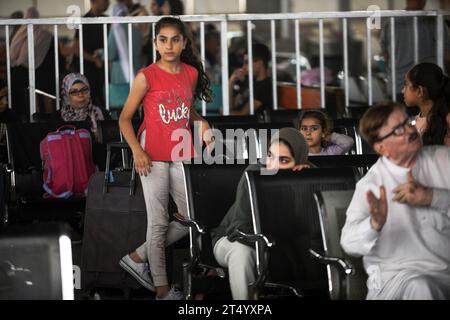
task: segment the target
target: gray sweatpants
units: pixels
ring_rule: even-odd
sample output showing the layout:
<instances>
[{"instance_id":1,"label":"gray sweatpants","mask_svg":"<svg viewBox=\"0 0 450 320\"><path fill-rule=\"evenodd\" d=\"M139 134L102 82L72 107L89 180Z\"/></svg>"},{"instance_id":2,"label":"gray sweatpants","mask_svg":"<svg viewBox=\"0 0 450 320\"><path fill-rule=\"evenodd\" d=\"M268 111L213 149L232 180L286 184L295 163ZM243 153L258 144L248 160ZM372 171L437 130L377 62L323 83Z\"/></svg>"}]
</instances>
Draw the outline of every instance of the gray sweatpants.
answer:
<instances>
[{"instance_id":1,"label":"gray sweatpants","mask_svg":"<svg viewBox=\"0 0 450 320\"><path fill-rule=\"evenodd\" d=\"M236 300L248 300L252 298L249 284L253 283L256 279L256 253L255 249L236 241L230 242L225 235L218 240L213 249L214 255L218 263L222 266L228 268L229 276L229 281L233 299Z\"/></svg>"},{"instance_id":2,"label":"gray sweatpants","mask_svg":"<svg viewBox=\"0 0 450 320\"><path fill-rule=\"evenodd\" d=\"M145 200L147 215L147 227L146 242L136 250L139 257L144 261L148 261L150 266L152 276L155 287L169 285L166 272L166 264L165 247L170 245L188 234L189 229L174 221L169 223L168 207L169 193L174 200L178 208L179 213L186 217L187 215L186 195L182 167L182 162L156 162L152 162L151 173L146 176L140 176ZM141 137L141 145L145 147L145 131Z\"/></svg>"}]
</instances>

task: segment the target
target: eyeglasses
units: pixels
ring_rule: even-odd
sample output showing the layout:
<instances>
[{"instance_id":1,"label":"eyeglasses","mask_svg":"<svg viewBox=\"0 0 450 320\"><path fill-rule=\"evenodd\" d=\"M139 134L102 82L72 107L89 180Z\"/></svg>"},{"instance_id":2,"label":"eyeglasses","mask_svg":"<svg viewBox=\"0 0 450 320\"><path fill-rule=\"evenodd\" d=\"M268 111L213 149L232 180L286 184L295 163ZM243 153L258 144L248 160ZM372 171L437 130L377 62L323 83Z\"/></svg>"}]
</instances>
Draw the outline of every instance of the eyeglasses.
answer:
<instances>
[{"instance_id":1,"label":"eyeglasses","mask_svg":"<svg viewBox=\"0 0 450 320\"><path fill-rule=\"evenodd\" d=\"M322 128L321 127L320 125L314 125L310 126L302 126L300 127L300 131L305 132L309 131L314 132L315 132Z\"/></svg>"},{"instance_id":2,"label":"eyeglasses","mask_svg":"<svg viewBox=\"0 0 450 320\"><path fill-rule=\"evenodd\" d=\"M90 89L86 87L83 88L79 90L75 90L69 91L69 95L72 96L86 95L87 94L90 92Z\"/></svg>"},{"instance_id":3,"label":"eyeglasses","mask_svg":"<svg viewBox=\"0 0 450 320\"><path fill-rule=\"evenodd\" d=\"M416 121L414 117L408 117L403 122L398 125L394 127L392 131L384 136L377 139L378 140L375 141L380 142L393 135L396 136L400 136L404 134L406 130L406 126L410 127L414 127L416 125Z\"/></svg>"}]
</instances>

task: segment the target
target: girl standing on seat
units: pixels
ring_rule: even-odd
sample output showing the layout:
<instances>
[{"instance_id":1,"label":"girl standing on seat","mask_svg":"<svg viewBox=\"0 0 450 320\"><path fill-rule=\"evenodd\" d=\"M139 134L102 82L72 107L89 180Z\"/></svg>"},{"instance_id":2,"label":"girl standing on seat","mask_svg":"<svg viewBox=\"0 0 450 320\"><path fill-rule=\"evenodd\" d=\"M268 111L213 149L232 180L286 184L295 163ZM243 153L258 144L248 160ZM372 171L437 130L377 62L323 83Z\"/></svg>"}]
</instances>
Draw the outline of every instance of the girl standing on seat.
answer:
<instances>
[{"instance_id":1,"label":"girl standing on seat","mask_svg":"<svg viewBox=\"0 0 450 320\"><path fill-rule=\"evenodd\" d=\"M431 63L420 63L412 68L406 75L403 91L404 99L406 106L418 106L421 112L416 118L416 126L423 139L424 145L445 145L450 146L450 78L444 74L441 68L435 64Z\"/></svg>"},{"instance_id":2,"label":"girl standing on seat","mask_svg":"<svg viewBox=\"0 0 450 320\"><path fill-rule=\"evenodd\" d=\"M210 82L205 73L201 62L194 53L184 24L179 18L163 17L155 25L157 57L156 62L141 70L135 79L119 120L120 128L133 153L136 170L141 178L146 205L148 224L146 242L134 252L122 258L119 264L149 290L155 290L157 299L175 300L184 299L182 293L169 285L166 272L165 247L187 235L188 229L175 222L169 223L168 208L169 194L172 196L181 214L187 217L186 198L182 167L182 161L191 159L194 155L194 151L190 126L194 121L201 121L201 139L208 145L213 140L206 132L209 128L208 123L197 114L194 105L195 98L211 102ZM144 120L137 137L134 132L131 120L142 101L143 105ZM147 272L149 266L151 275Z\"/></svg>"}]
</instances>

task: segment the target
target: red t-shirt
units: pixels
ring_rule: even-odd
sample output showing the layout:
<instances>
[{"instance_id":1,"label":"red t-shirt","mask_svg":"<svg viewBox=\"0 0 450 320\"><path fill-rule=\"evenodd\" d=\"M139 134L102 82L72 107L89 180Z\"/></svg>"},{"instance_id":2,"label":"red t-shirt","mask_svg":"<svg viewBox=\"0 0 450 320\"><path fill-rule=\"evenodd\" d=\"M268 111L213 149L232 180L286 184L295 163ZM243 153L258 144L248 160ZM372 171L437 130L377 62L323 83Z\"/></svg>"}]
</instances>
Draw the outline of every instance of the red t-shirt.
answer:
<instances>
[{"instance_id":1,"label":"red t-shirt","mask_svg":"<svg viewBox=\"0 0 450 320\"><path fill-rule=\"evenodd\" d=\"M190 159L194 157L194 150L189 122L191 105L193 100L193 95L197 82L198 71L192 66L182 63L180 72L176 74L172 74L162 69L155 63L141 70L147 81L148 90L144 98L144 120L139 130L139 136L145 129L146 135L145 150L153 161L180 161Z\"/></svg>"}]
</instances>

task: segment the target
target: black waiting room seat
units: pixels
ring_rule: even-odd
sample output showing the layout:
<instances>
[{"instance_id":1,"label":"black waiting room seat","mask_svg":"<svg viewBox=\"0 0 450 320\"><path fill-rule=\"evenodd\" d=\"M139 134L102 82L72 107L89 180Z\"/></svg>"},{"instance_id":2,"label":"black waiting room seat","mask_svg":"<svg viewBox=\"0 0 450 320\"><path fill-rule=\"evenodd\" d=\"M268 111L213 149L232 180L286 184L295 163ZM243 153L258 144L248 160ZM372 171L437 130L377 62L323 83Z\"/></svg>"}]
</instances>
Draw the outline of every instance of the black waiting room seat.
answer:
<instances>
[{"instance_id":1,"label":"black waiting room seat","mask_svg":"<svg viewBox=\"0 0 450 320\"><path fill-rule=\"evenodd\" d=\"M314 195L320 222L324 251L323 252L311 252L316 259L327 266L327 270L330 299L361 300L365 299L367 292L367 275L363 267L362 258L349 257L340 246L341 231L344 226L346 218L346 212L354 193L354 189L348 190L318 191Z\"/></svg>"},{"instance_id":2,"label":"black waiting room seat","mask_svg":"<svg viewBox=\"0 0 450 320\"><path fill-rule=\"evenodd\" d=\"M42 162L40 156L40 143L46 136L49 132L53 132L63 125L71 124L79 128L89 129L88 124L84 122L64 123L44 122L42 123L11 123L7 124L7 140L8 162L6 165L8 176L7 180L8 184L7 188L10 190L9 199L7 199L9 212L10 216L4 219L12 222L17 221L42 220L47 220L71 218L75 213L84 211L85 202L84 198L63 199L43 199L44 190L42 186L43 180L43 173Z\"/></svg>"},{"instance_id":3,"label":"black waiting room seat","mask_svg":"<svg viewBox=\"0 0 450 320\"><path fill-rule=\"evenodd\" d=\"M188 219L181 222L185 225L190 227L190 257L188 262L183 265L183 275L184 289L187 299L192 299L198 291L208 291L208 278L196 276L200 273L202 276L211 270L217 270L222 277L224 270L219 266L214 257L210 234L210 230L218 226L235 200L237 186L247 166L235 164L231 165L223 165L217 164L213 165L201 164L184 164L184 177L187 190L188 208ZM226 292L229 299L229 286L228 281L219 281L215 288L217 291Z\"/></svg>"},{"instance_id":4,"label":"black waiting room seat","mask_svg":"<svg viewBox=\"0 0 450 320\"><path fill-rule=\"evenodd\" d=\"M314 192L328 190L345 190L354 188L357 177L354 168L346 167L338 170L330 168L323 168L305 169L299 172L284 170L272 175L263 175L256 171L247 171L246 176L250 186L254 229L254 235L240 233L244 239L257 243L257 280L249 286L254 289L254 297L258 299L270 296L268 290L279 289L283 292L305 297L328 298L327 274L325 266L317 263L310 253L310 249L323 253L323 247L319 217L314 199Z\"/></svg>"}]
</instances>

